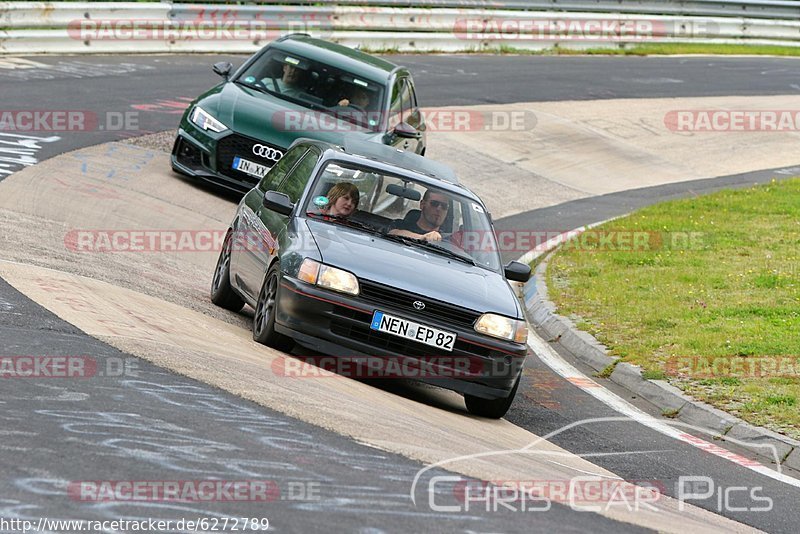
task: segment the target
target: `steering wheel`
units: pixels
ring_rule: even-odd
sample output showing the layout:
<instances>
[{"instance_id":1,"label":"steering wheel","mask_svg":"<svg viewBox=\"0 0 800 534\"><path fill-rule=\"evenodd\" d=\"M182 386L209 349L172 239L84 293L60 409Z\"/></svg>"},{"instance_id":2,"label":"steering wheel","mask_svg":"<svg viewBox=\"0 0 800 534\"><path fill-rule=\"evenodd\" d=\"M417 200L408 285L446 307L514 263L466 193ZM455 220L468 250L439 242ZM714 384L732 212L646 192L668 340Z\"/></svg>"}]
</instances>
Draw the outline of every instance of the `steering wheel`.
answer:
<instances>
[{"instance_id":1,"label":"steering wheel","mask_svg":"<svg viewBox=\"0 0 800 534\"><path fill-rule=\"evenodd\" d=\"M451 248L462 250L464 249L453 239L453 234L451 233L443 234L445 233L440 232L442 237L441 242L447 244Z\"/></svg>"},{"instance_id":2,"label":"steering wheel","mask_svg":"<svg viewBox=\"0 0 800 534\"><path fill-rule=\"evenodd\" d=\"M446 234L442 233L442 242L445 242L452 247L462 251L467 252L467 250L463 248L463 232L458 231L456 232L451 232Z\"/></svg>"}]
</instances>

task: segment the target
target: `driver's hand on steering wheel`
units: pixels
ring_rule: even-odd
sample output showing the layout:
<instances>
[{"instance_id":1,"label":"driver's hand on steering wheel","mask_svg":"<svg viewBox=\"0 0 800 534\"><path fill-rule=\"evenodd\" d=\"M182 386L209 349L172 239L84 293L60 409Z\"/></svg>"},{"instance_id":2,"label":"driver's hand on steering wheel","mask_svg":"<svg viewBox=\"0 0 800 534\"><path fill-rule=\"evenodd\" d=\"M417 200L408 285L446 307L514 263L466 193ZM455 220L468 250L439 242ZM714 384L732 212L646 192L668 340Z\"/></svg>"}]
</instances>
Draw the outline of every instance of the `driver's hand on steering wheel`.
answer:
<instances>
[{"instance_id":1,"label":"driver's hand on steering wheel","mask_svg":"<svg viewBox=\"0 0 800 534\"><path fill-rule=\"evenodd\" d=\"M343 106L345 107L350 105L350 103L349 99L345 98L342 98L338 103L339 106Z\"/></svg>"},{"instance_id":2,"label":"driver's hand on steering wheel","mask_svg":"<svg viewBox=\"0 0 800 534\"><path fill-rule=\"evenodd\" d=\"M439 241L443 240L441 234L437 231L432 231L422 235L422 239L426 240L427 241Z\"/></svg>"}]
</instances>

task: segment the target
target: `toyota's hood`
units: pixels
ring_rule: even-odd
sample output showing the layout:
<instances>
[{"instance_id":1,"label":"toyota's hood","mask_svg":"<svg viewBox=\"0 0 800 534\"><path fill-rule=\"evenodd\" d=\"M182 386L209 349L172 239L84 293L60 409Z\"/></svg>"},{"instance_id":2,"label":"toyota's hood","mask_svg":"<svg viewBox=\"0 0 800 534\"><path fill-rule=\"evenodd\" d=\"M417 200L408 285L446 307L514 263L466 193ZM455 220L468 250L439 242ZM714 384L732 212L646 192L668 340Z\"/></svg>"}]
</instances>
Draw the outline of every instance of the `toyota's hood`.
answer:
<instances>
[{"instance_id":1,"label":"toyota's hood","mask_svg":"<svg viewBox=\"0 0 800 534\"><path fill-rule=\"evenodd\" d=\"M222 122L237 133L286 148L297 138L308 137L334 143L340 143L344 135L350 135L365 140L380 140L381 134L321 112L312 110L276 96L260 92L232 83L226 83L217 94L208 97L217 101L208 104L216 110L215 116ZM198 105L205 106L200 101Z\"/></svg>"},{"instance_id":2,"label":"toyota's hood","mask_svg":"<svg viewBox=\"0 0 800 534\"><path fill-rule=\"evenodd\" d=\"M493 312L512 317L521 317L516 298L508 283L501 274L468 264L422 248L393 241L336 224L308 219L307 223L319 248L324 263L351 271L358 277L481 312Z\"/></svg>"}]
</instances>

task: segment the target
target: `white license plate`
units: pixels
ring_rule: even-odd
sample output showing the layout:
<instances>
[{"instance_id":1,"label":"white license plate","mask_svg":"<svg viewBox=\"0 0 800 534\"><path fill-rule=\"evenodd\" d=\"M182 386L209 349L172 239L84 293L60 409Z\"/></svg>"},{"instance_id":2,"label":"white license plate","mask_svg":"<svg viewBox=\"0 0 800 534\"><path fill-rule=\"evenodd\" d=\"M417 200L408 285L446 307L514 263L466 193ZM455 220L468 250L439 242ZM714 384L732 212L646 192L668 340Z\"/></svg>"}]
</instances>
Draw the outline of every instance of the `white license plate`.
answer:
<instances>
[{"instance_id":1,"label":"white license plate","mask_svg":"<svg viewBox=\"0 0 800 534\"><path fill-rule=\"evenodd\" d=\"M416 341L431 346L449 351L453 351L453 346L456 339L456 334L444 331L383 313L375 310L370 328L377 331L389 333L404 338Z\"/></svg>"},{"instance_id":2,"label":"white license plate","mask_svg":"<svg viewBox=\"0 0 800 534\"><path fill-rule=\"evenodd\" d=\"M235 169L260 179L264 177L271 168L236 156L233 161L232 166Z\"/></svg>"}]
</instances>

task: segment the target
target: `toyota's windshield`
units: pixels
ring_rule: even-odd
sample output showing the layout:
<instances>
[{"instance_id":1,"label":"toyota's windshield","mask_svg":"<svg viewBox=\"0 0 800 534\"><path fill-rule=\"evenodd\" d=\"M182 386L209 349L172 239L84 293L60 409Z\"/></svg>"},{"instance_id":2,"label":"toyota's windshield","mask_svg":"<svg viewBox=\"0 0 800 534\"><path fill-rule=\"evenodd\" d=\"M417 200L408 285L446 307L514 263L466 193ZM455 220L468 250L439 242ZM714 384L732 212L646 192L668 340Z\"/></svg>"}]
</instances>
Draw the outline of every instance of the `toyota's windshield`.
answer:
<instances>
[{"instance_id":1,"label":"toyota's windshield","mask_svg":"<svg viewBox=\"0 0 800 534\"><path fill-rule=\"evenodd\" d=\"M383 236L412 246L416 246L470 264L496 271L500 270L501 264L496 241L488 216L482 204L466 196L450 190L423 184L407 176L386 174L376 170L347 163L333 161L327 163L315 180L305 211L308 216Z\"/></svg>"},{"instance_id":2,"label":"toyota's windshield","mask_svg":"<svg viewBox=\"0 0 800 534\"><path fill-rule=\"evenodd\" d=\"M285 99L308 108L313 111L295 116L290 112L276 120L285 120L287 128L331 127L330 116L334 116L348 123L373 131L379 131L383 122L382 113L384 94L383 84L357 76L329 65L272 48L262 55L234 80L238 84ZM321 112L325 118L318 117Z\"/></svg>"}]
</instances>

